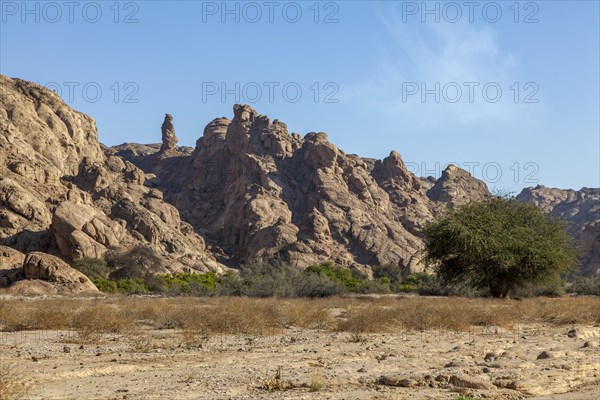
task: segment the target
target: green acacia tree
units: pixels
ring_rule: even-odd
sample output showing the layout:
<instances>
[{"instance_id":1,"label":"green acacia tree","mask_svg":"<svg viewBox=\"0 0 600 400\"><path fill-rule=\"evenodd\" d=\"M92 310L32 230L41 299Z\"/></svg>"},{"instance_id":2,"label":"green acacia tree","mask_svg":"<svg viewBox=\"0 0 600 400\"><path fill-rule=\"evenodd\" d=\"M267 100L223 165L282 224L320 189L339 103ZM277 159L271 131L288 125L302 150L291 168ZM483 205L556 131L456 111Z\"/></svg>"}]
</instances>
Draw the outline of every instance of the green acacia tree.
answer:
<instances>
[{"instance_id":1,"label":"green acacia tree","mask_svg":"<svg viewBox=\"0 0 600 400\"><path fill-rule=\"evenodd\" d=\"M505 298L512 290L528 284L549 284L562 282L562 275L572 270L577 260L575 247L572 240L565 230L565 224L544 214L540 208L505 197L493 197L482 201L470 203L451 211L442 218L427 225L424 231L426 240L426 261L433 266L442 282L450 284L465 283L480 289L488 289L493 297Z\"/></svg>"}]
</instances>

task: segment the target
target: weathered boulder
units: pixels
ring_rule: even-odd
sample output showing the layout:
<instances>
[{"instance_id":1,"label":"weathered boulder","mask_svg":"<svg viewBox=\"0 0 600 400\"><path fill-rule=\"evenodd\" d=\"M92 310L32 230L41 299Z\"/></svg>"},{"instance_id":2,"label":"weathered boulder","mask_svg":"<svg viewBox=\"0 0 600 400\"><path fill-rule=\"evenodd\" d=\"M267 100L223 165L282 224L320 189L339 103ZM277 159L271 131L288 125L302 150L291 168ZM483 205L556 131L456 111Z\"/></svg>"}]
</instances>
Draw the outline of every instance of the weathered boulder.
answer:
<instances>
[{"instance_id":1,"label":"weathered boulder","mask_svg":"<svg viewBox=\"0 0 600 400\"><path fill-rule=\"evenodd\" d=\"M4 288L17 281L24 278L23 271L23 262L25 258L24 254L16 250L9 247L0 245L0 288Z\"/></svg>"},{"instance_id":2,"label":"weathered boulder","mask_svg":"<svg viewBox=\"0 0 600 400\"><path fill-rule=\"evenodd\" d=\"M95 293L99 291L94 284L84 275L80 272L72 268L59 258L45 253L38 252L34 252L27 255L23 263L23 271L25 279L41 280L55 285L59 292L66 292L74 294L81 293Z\"/></svg>"},{"instance_id":3,"label":"weathered boulder","mask_svg":"<svg viewBox=\"0 0 600 400\"><path fill-rule=\"evenodd\" d=\"M119 245L125 233L125 229L118 223L110 219L103 213L89 205L64 201L56 208L52 218L52 229L58 246L62 255L71 259L75 259L85 257L102 258L108 247L115 247Z\"/></svg>"}]
</instances>

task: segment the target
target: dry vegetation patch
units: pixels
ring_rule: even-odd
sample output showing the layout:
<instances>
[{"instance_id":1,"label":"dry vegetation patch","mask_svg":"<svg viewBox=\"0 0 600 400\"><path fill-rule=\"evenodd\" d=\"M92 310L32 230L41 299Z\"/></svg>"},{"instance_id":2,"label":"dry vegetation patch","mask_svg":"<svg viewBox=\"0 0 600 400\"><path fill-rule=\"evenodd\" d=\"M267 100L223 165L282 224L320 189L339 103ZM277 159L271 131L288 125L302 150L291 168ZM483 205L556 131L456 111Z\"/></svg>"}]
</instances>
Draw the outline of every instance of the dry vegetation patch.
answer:
<instances>
[{"instance_id":1,"label":"dry vegetation patch","mask_svg":"<svg viewBox=\"0 0 600 400\"><path fill-rule=\"evenodd\" d=\"M399 330L419 330L434 329L467 331L473 326L495 326L509 328L516 324L540 323L563 324L600 324L600 300L596 297L539 298L519 300L472 299L462 298L406 298L402 297L305 299L258 299L238 297L224 298L152 298L108 297L100 299L19 299L7 298L0 300L0 330L7 332L27 330L74 330L82 340L93 340L103 335L138 335L141 329L180 329L189 340L216 334L274 335L289 327L345 332L358 336L367 333L383 333Z\"/></svg>"},{"instance_id":2,"label":"dry vegetation patch","mask_svg":"<svg viewBox=\"0 0 600 400\"><path fill-rule=\"evenodd\" d=\"M0 356L0 399L6 399L17 400L25 398L28 391L29 385L23 380L21 371L19 371L12 365L3 361Z\"/></svg>"}]
</instances>

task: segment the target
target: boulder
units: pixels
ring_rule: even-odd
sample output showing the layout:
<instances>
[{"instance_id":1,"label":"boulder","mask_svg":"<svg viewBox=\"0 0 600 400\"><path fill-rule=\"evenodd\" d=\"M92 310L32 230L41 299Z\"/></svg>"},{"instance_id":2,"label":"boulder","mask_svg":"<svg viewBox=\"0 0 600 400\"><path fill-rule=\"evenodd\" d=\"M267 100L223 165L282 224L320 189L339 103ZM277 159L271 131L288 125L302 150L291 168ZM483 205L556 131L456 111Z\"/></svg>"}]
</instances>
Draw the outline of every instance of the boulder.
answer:
<instances>
[{"instance_id":1,"label":"boulder","mask_svg":"<svg viewBox=\"0 0 600 400\"><path fill-rule=\"evenodd\" d=\"M30 280L39 280L47 282L54 285L59 292L75 294L80 293L97 293L98 289L84 274L72 268L59 258L45 253L38 252L34 252L27 255L23 263L23 268L24 278Z\"/></svg>"},{"instance_id":2,"label":"boulder","mask_svg":"<svg viewBox=\"0 0 600 400\"><path fill-rule=\"evenodd\" d=\"M24 278L23 271L23 262L25 258L25 254L9 247L0 245L0 288L4 288L17 281Z\"/></svg>"},{"instance_id":3,"label":"boulder","mask_svg":"<svg viewBox=\"0 0 600 400\"><path fill-rule=\"evenodd\" d=\"M124 228L118 223L110 219L103 213L86 204L79 204L68 201L64 201L56 208L52 218L52 229L58 246L63 256L73 259L85 257L102 258L108 247L114 247L120 244L125 232Z\"/></svg>"}]
</instances>

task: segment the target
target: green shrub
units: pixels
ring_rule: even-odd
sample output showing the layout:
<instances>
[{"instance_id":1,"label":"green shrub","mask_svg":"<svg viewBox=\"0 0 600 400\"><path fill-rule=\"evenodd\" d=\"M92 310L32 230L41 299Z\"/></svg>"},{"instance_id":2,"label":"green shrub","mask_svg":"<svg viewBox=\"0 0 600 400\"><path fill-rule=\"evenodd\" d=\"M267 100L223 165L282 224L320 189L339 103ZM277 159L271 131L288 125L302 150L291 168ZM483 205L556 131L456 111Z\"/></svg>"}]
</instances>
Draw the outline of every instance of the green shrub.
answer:
<instances>
[{"instance_id":1,"label":"green shrub","mask_svg":"<svg viewBox=\"0 0 600 400\"><path fill-rule=\"evenodd\" d=\"M127 279L111 280L103 278L93 278L91 280L101 292L110 293L133 294L146 294L150 292L149 288L146 285L143 278Z\"/></svg>"},{"instance_id":2,"label":"green shrub","mask_svg":"<svg viewBox=\"0 0 600 400\"><path fill-rule=\"evenodd\" d=\"M94 258L88 257L85 257L74 260L72 267L76 269L81 272L85 275L90 278L107 278L109 273L107 265L105 261L101 259Z\"/></svg>"},{"instance_id":3,"label":"green shrub","mask_svg":"<svg viewBox=\"0 0 600 400\"><path fill-rule=\"evenodd\" d=\"M398 284L394 287L395 291L402 292L417 292L422 287L428 285L432 279L432 276L424 272L419 272L417 273L413 273L409 275Z\"/></svg>"},{"instance_id":4,"label":"green shrub","mask_svg":"<svg viewBox=\"0 0 600 400\"><path fill-rule=\"evenodd\" d=\"M305 274L313 274L325 277L335 283L338 283L345 287L349 292L355 292L360 285L364 284L364 279L353 276L352 272L348 269L337 267L330 262L326 262L321 264L310 266L304 270Z\"/></svg>"},{"instance_id":5,"label":"green shrub","mask_svg":"<svg viewBox=\"0 0 600 400\"><path fill-rule=\"evenodd\" d=\"M600 296L600 274L592 277L584 277L580 276L576 277L572 280L571 284L567 286L566 291L569 293L580 295L589 295Z\"/></svg>"},{"instance_id":6,"label":"green shrub","mask_svg":"<svg viewBox=\"0 0 600 400\"><path fill-rule=\"evenodd\" d=\"M115 281L104 278L91 278L91 280L94 284L101 292L108 293L117 293L117 285Z\"/></svg>"},{"instance_id":7,"label":"green shrub","mask_svg":"<svg viewBox=\"0 0 600 400\"><path fill-rule=\"evenodd\" d=\"M144 281L150 292L161 293L171 295L206 295L214 292L216 285L216 274L212 272L202 274L181 273L173 275L168 274L149 276L145 277Z\"/></svg>"},{"instance_id":8,"label":"green shrub","mask_svg":"<svg viewBox=\"0 0 600 400\"><path fill-rule=\"evenodd\" d=\"M136 278L132 279L120 279L116 281L117 292L127 294L145 294L149 293L149 290L145 283L143 278Z\"/></svg>"}]
</instances>

